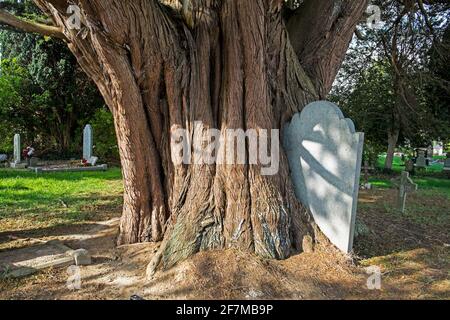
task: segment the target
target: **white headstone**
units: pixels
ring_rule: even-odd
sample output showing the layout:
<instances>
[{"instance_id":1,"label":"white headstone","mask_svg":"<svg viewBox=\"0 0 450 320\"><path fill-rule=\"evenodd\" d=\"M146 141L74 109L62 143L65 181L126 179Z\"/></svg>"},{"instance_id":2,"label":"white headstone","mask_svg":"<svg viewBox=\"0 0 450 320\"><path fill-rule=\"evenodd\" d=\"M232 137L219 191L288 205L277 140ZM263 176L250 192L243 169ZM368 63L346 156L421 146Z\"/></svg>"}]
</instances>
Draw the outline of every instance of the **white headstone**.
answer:
<instances>
[{"instance_id":1,"label":"white headstone","mask_svg":"<svg viewBox=\"0 0 450 320\"><path fill-rule=\"evenodd\" d=\"M21 146L21 138L20 134L15 134L14 137L14 154L13 161L15 164L19 164L21 161L21 151L22 153Z\"/></svg>"},{"instance_id":2,"label":"white headstone","mask_svg":"<svg viewBox=\"0 0 450 320\"><path fill-rule=\"evenodd\" d=\"M347 253L352 250L355 227L355 222L359 188L364 137L364 133L356 133L354 125L350 119L345 119L340 109L333 103L322 101L309 104L300 114L296 114L286 128L284 142L289 161L291 173L297 197L304 205L308 207L320 229L339 249Z\"/></svg>"},{"instance_id":3,"label":"white headstone","mask_svg":"<svg viewBox=\"0 0 450 320\"><path fill-rule=\"evenodd\" d=\"M83 133L83 159L88 160L93 156L93 131L91 125L89 125L89 124L85 126Z\"/></svg>"},{"instance_id":4,"label":"white headstone","mask_svg":"<svg viewBox=\"0 0 450 320\"><path fill-rule=\"evenodd\" d=\"M443 154L443 143L441 142L434 142L433 147L433 155L440 156L444 155Z\"/></svg>"}]
</instances>

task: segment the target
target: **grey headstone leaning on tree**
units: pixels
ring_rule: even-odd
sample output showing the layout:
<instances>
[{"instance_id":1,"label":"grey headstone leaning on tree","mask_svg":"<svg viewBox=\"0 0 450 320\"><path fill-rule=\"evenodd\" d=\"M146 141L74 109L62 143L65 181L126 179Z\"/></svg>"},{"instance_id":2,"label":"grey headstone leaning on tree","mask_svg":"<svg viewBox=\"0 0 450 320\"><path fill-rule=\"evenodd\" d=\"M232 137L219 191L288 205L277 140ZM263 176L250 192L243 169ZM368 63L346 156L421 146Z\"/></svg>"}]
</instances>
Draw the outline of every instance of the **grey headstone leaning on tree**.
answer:
<instances>
[{"instance_id":1,"label":"grey headstone leaning on tree","mask_svg":"<svg viewBox=\"0 0 450 320\"><path fill-rule=\"evenodd\" d=\"M341 250L347 253L352 252L358 198L364 137L364 133L357 133L353 123L350 119L346 119L340 109L333 103L323 101L312 103L305 107L301 114L296 114L286 127L284 144L289 160L291 173L297 197L311 212L316 222L324 234Z\"/></svg>"}]
</instances>

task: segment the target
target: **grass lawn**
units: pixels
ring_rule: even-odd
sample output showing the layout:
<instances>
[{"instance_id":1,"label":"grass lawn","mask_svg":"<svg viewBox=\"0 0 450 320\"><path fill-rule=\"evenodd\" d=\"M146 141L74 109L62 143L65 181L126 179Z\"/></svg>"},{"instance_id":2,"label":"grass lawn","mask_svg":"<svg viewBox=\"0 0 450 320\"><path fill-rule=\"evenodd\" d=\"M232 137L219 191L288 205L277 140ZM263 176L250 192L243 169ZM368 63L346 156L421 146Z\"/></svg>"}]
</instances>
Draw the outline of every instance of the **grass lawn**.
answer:
<instances>
[{"instance_id":1,"label":"grass lawn","mask_svg":"<svg viewBox=\"0 0 450 320\"><path fill-rule=\"evenodd\" d=\"M424 194L431 196L436 195L440 195L445 196L450 200L450 179L442 179L431 177L421 176L411 178L419 186L419 190ZM393 184L389 177L384 176L380 175L381 176L374 177L369 180L372 185L377 188L382 188L387 189L394 188Z\"/></svg>"},{"instance_id":2,"label":"grass lawn","mask_svg":"<svg viewBox=\"0 0 450 320\"><path fill-rule=\"evenodd\" d=\"M0 233L5 231L28 230L53 227L62 225L71 224L117 216L121 211L123 189L120 169L114 168L104 172L54 173L39 175L34 173L7 169L0 169Z\"/></svg>"},{"instance_id":3,"label":"grass lawn","mask_svg":"<svg viewBox=\"0 0 450 320\"><path fill-rule=\"evenodd\" d=\"M405 169L405 165L401 158L401 157L396 156L394 157L393 166L392 170L396 172L400 172ZM437 163L439 164L433 164L426 168L426 172L429 173L438 173L443 171L444 166L445 165ZM380 155L378 159L377 166L379 168L384 168L386 160L386 154L382 155ZM442 160L446 158L447 157L436 157L438 156L432 158L435 160Z\"/></svg>"}]
</instances>

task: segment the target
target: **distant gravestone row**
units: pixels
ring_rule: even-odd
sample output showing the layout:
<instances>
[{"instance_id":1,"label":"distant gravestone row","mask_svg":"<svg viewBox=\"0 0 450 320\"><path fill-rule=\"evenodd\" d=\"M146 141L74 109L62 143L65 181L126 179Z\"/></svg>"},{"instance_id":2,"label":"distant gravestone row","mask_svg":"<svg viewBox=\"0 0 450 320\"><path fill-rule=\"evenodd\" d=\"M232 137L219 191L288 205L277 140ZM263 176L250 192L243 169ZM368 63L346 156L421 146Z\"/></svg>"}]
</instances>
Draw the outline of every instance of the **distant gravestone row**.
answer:
<instances>
[{"instance_id":1,"label":"distant gravestone row","mask_svg":"<svg viewBox=\"0 0 450 320\"><path fill-rule=\"evenodd\" d=\"M83 163L88 164L95 167L91 169L96 169L104 170L108 167L106 165L98 166L98 168L95 168L98 160L98 157L93 156L93 147L94 143L92 126L88 124L85 127L83 131ZM14 139L14 144L13 159L11 163L10 162L10 167L16 169L25 169L27 166L37 172L41 172L45 171L45 168L38 168L37 158L32 158L27 162L23 161L22 157L21 138L20 134L15 134ZM0 158L0 162L7 159L7 155L2 155L5 159ZM66 168L69 171L75 168Z\"/></svg>"},{"instance_id":2,"label":"distant gravestone row","mask_svg":"<svg viewBox=\"0 0 450 320\"><path fill-rule=\"evenodd\" d=\"M296 114L286 128L284 145L287 153L296 194L298 198L310 211L319 227L332 243L345 253L352 252L361 168L364 134L356 132L353 122L345 118L339 108L334 104L324 101L309 104L300 114Z\"/></svg>"}]
</instances>

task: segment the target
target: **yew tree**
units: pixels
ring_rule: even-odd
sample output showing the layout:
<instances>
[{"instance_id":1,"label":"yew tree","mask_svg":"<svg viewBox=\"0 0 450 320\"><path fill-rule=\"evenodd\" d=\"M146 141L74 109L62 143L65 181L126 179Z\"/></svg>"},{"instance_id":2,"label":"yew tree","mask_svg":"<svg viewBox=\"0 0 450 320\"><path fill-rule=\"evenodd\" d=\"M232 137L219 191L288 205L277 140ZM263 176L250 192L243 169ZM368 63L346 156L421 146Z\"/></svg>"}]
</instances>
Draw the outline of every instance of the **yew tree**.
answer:
<instances>
[{"instance_id":1,"label":"yew tree","mask_svg":"<svg viewBox=\"0 0 450 320\"><path fill-rule=\"evenodd\" d=\"M312 219L296 198L290 178L287 157L281 147L280 171L274 176L261 176L261 165L175 165L171 158L171 131L184 128L191 135L201 135L194 123L200 121L205 128L229 129L282 130L285 123L310 102L325 98L330 90L356 28L366 9L369 0L306 0L300 1L258 0L33 0L50 19L40 22L25 20L0 10L0 23L22 30L59 38L65 41L83 69L96 84L113 114L120 152L124 182L124 204L118 243L123 244L162 240L160 248L149 267L150 275L158 266L167 267L202 250L233 248L249 251L266 258L283 259L303 250L305 243L315 240L318 232ZM68 6L76 4L80 9L81 27L79 31L70 24L71 13L67 13Z\"/></svg>"}]
</instances>

